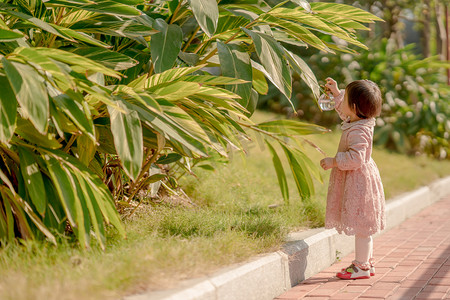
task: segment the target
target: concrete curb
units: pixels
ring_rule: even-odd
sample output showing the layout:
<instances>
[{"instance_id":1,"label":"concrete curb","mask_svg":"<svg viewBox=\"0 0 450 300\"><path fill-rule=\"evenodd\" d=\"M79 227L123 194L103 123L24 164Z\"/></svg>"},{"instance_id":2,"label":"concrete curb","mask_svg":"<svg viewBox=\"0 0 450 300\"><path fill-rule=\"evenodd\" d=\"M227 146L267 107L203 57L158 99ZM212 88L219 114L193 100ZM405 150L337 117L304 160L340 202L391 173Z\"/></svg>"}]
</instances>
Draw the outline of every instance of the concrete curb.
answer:
<instances>
[{"instance_id":1,"label":"concrete curb","mask_svg":"<svg viewBox=\"0 0 450 300\"><path fill-rule=\"evenodd\" d=\"M248 262L226 268L207 278L184 281L178 289L145 293L138 295L126 296L123 300L236 300L240 299L271 300L302 281L310 277L333 264L337 258L347 255L354 250L354 243L352 237L338 234L336 230L320 228L298 233L291 233L281 251L254 258ZM387 230L397 225L450 193L450 176L426 186L394 198L386 204Z\"/></svg>"}]
</instances>

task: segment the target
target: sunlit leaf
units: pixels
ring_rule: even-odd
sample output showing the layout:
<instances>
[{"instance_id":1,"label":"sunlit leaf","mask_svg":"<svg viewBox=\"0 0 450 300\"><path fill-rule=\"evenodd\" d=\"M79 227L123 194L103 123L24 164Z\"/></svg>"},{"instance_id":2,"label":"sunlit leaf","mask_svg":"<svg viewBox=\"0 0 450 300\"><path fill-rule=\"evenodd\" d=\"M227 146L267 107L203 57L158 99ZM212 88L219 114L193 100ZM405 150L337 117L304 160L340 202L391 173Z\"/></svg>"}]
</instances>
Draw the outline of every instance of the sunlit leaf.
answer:
<instances>
[{"instance_id":1,"label":"sunlit leaf","mask_svg":"<svg viewBox=\"0 0 450 300\"><path fill-rule=\"evenodd\" d=\"M154 28L160 31L152 36L151 41L151 54L152 60L154 67L156 73L160 73L169 69L173 67L174 64L181 49L183 34L180 27L178 25L172 24L168 25L163 19L157 19L154 24Z\"/></svg>"},{"instance_id":2,"label":"sunlit leaf","mask_svg":"<svg viewBox=\"0 0 450 300\"><path fill-rule=\"evenodd\" d=\"M218 6L216 0L188 0L191 7L195 17L197 21L205 33L210 37L215 33L217 26L219 15Z\"/></svg>"}]
</instances>

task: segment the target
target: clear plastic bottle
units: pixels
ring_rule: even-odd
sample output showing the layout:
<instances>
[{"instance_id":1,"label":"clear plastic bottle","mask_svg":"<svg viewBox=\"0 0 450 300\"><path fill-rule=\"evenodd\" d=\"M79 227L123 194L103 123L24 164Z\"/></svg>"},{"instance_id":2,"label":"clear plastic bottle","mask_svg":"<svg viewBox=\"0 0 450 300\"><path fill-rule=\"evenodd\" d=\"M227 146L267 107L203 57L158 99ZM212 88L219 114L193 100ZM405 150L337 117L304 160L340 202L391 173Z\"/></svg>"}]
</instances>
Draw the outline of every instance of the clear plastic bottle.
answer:
<instances>
[{"instance_id":1,"label":"clear plastic bottle","mask_svg":"<svg viewBox=\"0 0 450 300\"><path fill-rule=\"evenodd\" d=\"M335 108L335 104L334 97L330 91L325 90L325 92L319 97L318 102L318 103L320 107L323 111L329 111L334 109Z\"/></svg>"}]
</instances>

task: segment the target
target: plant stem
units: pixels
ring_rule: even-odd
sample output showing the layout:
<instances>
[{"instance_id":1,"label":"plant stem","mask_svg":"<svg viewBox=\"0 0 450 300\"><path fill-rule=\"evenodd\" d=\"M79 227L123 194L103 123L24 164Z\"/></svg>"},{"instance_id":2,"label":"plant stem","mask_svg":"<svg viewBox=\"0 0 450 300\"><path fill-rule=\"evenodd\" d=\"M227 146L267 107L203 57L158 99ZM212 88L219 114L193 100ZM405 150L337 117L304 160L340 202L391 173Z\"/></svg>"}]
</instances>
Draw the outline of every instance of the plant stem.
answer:
<instances>
[{"instance_id":1,"label":"plant stem","mask_svg":"<svg viewBox=\"0 0 450 300\"><path fill-rule=\"evenodd\" d=\"M65 7L62 7L59 11L55 21L55 25L59 25L59 24L61 21L62 20L65 9ZM57 36L56 35L52 35L48 45L48 48L52 48Z\"/></svg>"},{"instance_id":2,"label":"plant stem","mask_svg":"<svg viewBox=\"0 0 450 300\"><path fill-rule=\"evenodd\" d=\"M182 1L179 1L179 2L174 12L170 18L170 20L169 24L172 24L174 22L176 14L177 14L181 6Z\"/></svg>"},{"instance_id":3,"label":"plant stem","mask_svg":"<svg viewBox=\"0 0 450 300\"><path fill-rule=\"evenodd\" d=\"M77 137L77 135L73 134L70 139L68 143L66 145L63 151L67 153L68 153L69 150L72 145L75 141L75 140Z\"/></svg>"},{"instance_id":4,"label":"plant stem","mask_svg":"<svg viewBox=\"0 0 450 300\"><path fill-rule=\"evenodd\" d=\"M198 26L194 31L192 35L188 41L185 45L183 49L182 50L183 52L186 51L186 50L195 37L200 28L200 26Z\"/></svg>"},{"instance_id":5,"label":"plant stem","mask_svg":"<svg viewBox=\"0 0 450 300\"><path fill-rule=\"evenodd\" d=\"M151 165L155 162L160 152L156 149L154 154L153 154L149 160L143 167L141 171L136 179L132 184L130 188L131 193L129 197L128 202L130 202L133 198L139 189L142 182L140 182L146 172L150 169ZM146 161L149 158L152 152L150 148L146 157Z\"/></svg>"}]
</instances>

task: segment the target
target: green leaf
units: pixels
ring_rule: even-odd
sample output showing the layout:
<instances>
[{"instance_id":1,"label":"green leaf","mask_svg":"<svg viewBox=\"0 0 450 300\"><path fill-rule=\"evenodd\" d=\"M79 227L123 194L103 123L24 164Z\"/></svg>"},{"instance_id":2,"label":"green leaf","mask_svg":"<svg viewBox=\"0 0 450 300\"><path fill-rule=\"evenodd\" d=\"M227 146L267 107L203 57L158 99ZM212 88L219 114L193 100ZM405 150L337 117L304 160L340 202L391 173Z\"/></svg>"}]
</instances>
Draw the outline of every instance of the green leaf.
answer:
<instances>
[{"instance_id":1,"label":"green leaf","mask_svg":"<svg viewBox=\"0 0 450 300\"><path fill-rule=\"evenodd\" d=\"M64 94L60 94L52 97L56 104L56 106L64 112L76 126L92 140L95 141L95 134L93 122L90 114L89 110L83 108L83 105L75 100Z\"/></svg>"},{"instance_id":2,"label":"green leaf","mask_svg":"<svg viewBox=\"0 0 450 300\"><path fill-rule=\"evenodd\" d=\"M197 21L204 32L210 37L215 33L217 26L219 16L219 12L218 7L216 0L189 0L190 5L192 9L194 15Z\"/></svg>"},{"instance_id":3,"label":"green leaf","mask_svg":"<svg viewBox=\"0 0 450 300\"><path fill-rule=\"evenodd\" d=\"M294 36L308 44L320 50L328 52L330 51L323 42L323 41L303 26L294 22L293 22L276 17L272 15L266 14L262 19L262 21L272 26L277 26L283 28L290 34Z\"/></svg>"},{"instance_id":4,"label":"green leaf","mask_svg":"<svg viewBox=\"0 0 450 300\"><path fill-rule=\"evenodd\" d=\"M126 174L131 178L135 180L139 174L142 166L143 154L143 139L141 123L137 112L130 110L120 101L116 101L117 106L118 106L125 111L125 114L112 107L108 106L108 110L110 115L111 125L111 131L113 134L115 147L123 165Z\"/></svg>"},{"instance_id":5,"label":"green leaf","mask_svg":"<svg viewBox=\"0 0 450 300\"><path fill-rule=\"evenodd\" d=\"M296 186L298 190L300 197L304 200L309 198L314 192L314 187L310 176L301 158L295 155L295 153L281 143L280 144L284 151L289 162L289 165L295 181Z\"/></svg>"},{"instance_id":6,"label":"green leaf","mask_svg":"<svg viewBox=\"0 0 450 300\"><path fill-rule=\"evenodd\" d=\"M6 76L0 74L0 87L2 87L0 94L0 142L7 144L13 135L16 127L17 107L17 101L14 93Z\"/></svg>"},{"instance_id":7,"label":"green leaf","mask_svg":"<svg viewBox=\"0 0 450 300\"><path fill-rule=\"evenodd\" d=\"M128 56L115 51L108 50L103 48L89 47L80 47L74 49L73 52L84 57L86 57L116 71L125 70L134 66L139 62L133 59Z\"/></svg>"},{"instance_id":8,"label":"green leaf","mask_svg":"<svg viewBox=\"0 0 450 300\"><path fill-rule=\"evenodd\" d=\"M161 73L155 74L149 77L148 78L146 74L141 76L127 85L139 90L140 89L150 88L157 85L168 82L171 82L189 74L193 73L204 67L206 65L200 65L193 67L186 67L176 68L170 69Z\"/></svg>"},{"instance_id":9,"label":"green leaf","mask_svg":"<svg viewBox=\"0 0 450 300\"><path fill-rule=\"evenodd\" d=\"M96 146L95 141L94 141L86 135L85 134L81 135L77 138L77 149L79 157L80 162L84 164L85 166L89 166L90 161L92 160L95 154L96 150Z\"/></svg>"},{"instance_id":10,"label":"green leaf","mask_svg":"<svg viewBox=\"0 0 450 300\"><path fill-rule=\"evenodd\" d=\"M315 75L308 65L301 58L295 54L285 49L286 57L294 71L298 73L311 90L316 99L318 99L320 95L320 88L317 80Z\"/></svg>"},{"instance_id":11,"label":"green leaf","mask_svg":"<svg viewBox=\"0 0 450 300\"><path fill-rule=\"evenodd\" d=\"M269 78L276 87L290 100L292 88L291 74L284 56L283 48L270 36L243 28L243 29L252 39L254 43L256 52L265 70L270 76Z\"/></svg>"},{"instance_id":12,"label":"green leaf","mask_svg":"<svg viewBox=\"0 0 450 300\"><path fill-rule=\"evenodd\" d=\"M20 39L24 37L24 35L19 32L16 32L11 30L7 30L0 28L0 42L10 42L15 40Z\"/></svg>"},{"instance_id":13,"label":"green leaf","mask_svg":"<svg viewBox=\"0 0 450 300\"><path fill-rule=\"evenodd\" d=\"M29 142L33 144L39 145L39 147L43 147L53 149L61 148L61 144L57 140L54 133L50 133L42 134L38 132L31 122L25 119L19 118L17 120L17 126L15 132L16 133L25 139ZM11 139L14 141L15 136Z\"/></svg>"},{"instance_id":14,"label":"green leaf","mask_svg":"<svg viewBox=\"0 0 450 300\"><path fill-rule=\"evenodd\" d=\"M250 55L238 45L234 44L225 44L219 41L218 40L217 45L220 62L220 66L222 71L222 75L230 77L238 78L249 82L247 83L225 88L242 97L238 101L243 107L247 107L248 103L249 103L252 85L252 68L250 62Z\"/></svg>"},{"instance_id":15,"label":"green leaf","mask_svg":"<svg viewBox=\"0 0 450 300\"><path fill-rule=\"evenodd\" d=\"M188 82L176 81L169 84L162 85L151 88L147 90L153 94L158 98L161 98L169 100L173 100L182 99L188 97L197 93L200 91L200 84L195 82Z\"/></svg>"},{"instance_id":16,"label":"green leaf","mask_svg":"<svg viewBox=\"0 0 450 300\"><path fill-rule=\"evenodd\" d=\"M76 31L69 28L64 27L56 25L57 24L50 24L51 26L57 30L60 34L65 36L67 39L72 40L78 40L95 46L106 47L110 47L109 45L96 39L85 33Z\"/></svg>"},{"instance_id":17,"label":"green leaf","mask_svg":"<svg viewBox=\"0 0 450 300\"><path fill-rule=\"evenodd\" d=\"M286 203L289 203L289 191L285 173L280 159L277 153L271 144L266 140L267 141L265 141L272 155L272 159L276 172L279 184L283 198Z\"/></svg>"},{"instance_id":18,"label":"green leaf","mask_svg":"<svg viewBox=\"0 0 450 300\"><path fill-rule=\"evenodd\" d=\"M72 177L68 174L67 169L62 167L63 160L59 160L50 155L46 154L43 157L45 162L52 181L55 187L60 199L68 220L71 226L75 228L78 226L79 214L83 212L80 212L78 200L76 194L76 188Z\"/></svg>"},{"instance_id":19,"label":"green leaf","mask_svg":"<svg viewBox=\"0 0 450 300\"><path fill-rule=\"evenodd\" d=\"M74 53L58 49L48 48L43 48L37 47L32 49L40 54L48 57L57 61L62 62L70 66L75 71L79 73L95 73L97 72L106 75L114 77L119 79L121 74L117 72L106 67L99 63L85 57L78 55Z\"/></svg>"},{"instance_id":20,"label":"green leaf","mask_svg":"<svg viewBox=\"0 0 450 300\"><path fill-rule=\"evenodd\" d=\"M7 8L2 8L4 9L0 9L0 14L5 13L16 17L22 20L29 22L42 29L48 32L66 39L68 38L59 32L48 23L42 20L32 16ZM70 40L74 42L74 41L75 40L71 39Z\"/></svg>"},{"instance_id":21,"label":"green leaf","mask_svg":"<svg viewBox=\"0 0 450 300\"><path fill-rule=\"evenodd\" d=\"M182 157L180 154L176 153L169 153L169 154L159 157L157 161L156 160L156 164L169 164L180 160Z\"/></svg>"},{"instance_id":22,"label":"green leaf","mask_svg":"<svg viewBox=\"0 0 450 300\"><path fill-rule=\"evenodd\" d=\"M270 121L257 124L257 127L265 131L272 132L287 136L294 135L303 135L316 134L323 133L331 131L330 130L318 125L306 123L294 120L284 119L279 120Z\"/></svg>"},{"instance_id":23,"label":"green leaf","mask_svg":"<svg viewBox=\"0 0 450 300\"><path fill-rule=\"evenodd\" d=\"M19 147L20 167L23 178L29 195L38 212L43 216L45 214L47 203L47 198L43 181L40 169L36 158L33 153L24 147Z\"/></svg>"},{"instance_id":24,"label":"green leaf","mask_svg":"<svg viewBox=\"0 0 450 300\"><path fill-rule=\"evenodd\" d=\"M233 78L224 76L202 75L189 75L181 77L177 80L181 81L192 82L196 82L208 85L230 85L243 84L247 83L247 82L241 79Z\"/></svg>"},{"instance_id":25,"label":"green leaf","mask_svg":"<svg viewBox=\"0 0 450 300\"><path fill-rule=\"evenodd\" d=\"M102 212L98 204L98 200L101 195L95 192L89 185L89 183L80 172L76 172L75 175L78 180L79 186L81 189L83 197L79 197L84 200L84 206L87 210L90 217L91 223L93 227L96 234L95 236L99 242L102 249L105 250L106 234L103 222ZM88 227L86 223L85 227L87 230L86 235L90 235L90 226ZM87 219L87 213L85 213L85 219Z\"/></svg>"},{"instance_id":26,"label":"green leaf","mask_svg":"<svg viewBox=\"0 0 450 300\"><path fill-rule=\"evenodd\" d=\"M59 6L77 9L81 9L89 11L101 13L128 17L139 16L143 13L135 7L126 4L119 1L105 0L48 0L44 2L46 6Z\"/></svg>"},{"instance_id":27,"label":"green leaf","mask_svg":"<svg viewBox=\"0 0 450 300\"><path fill-rule=\"evenodd\" d=\"M43 79L31 66L9 61L4 57L1 58L5 72L22 110L22 115L30 120L39 132L43 134L47 131L49 114L49 104L47 91L43 82Z\"/></svg>"},{"instance_id":28,"label":"green leaf","mask_svg":"<svg viewBox=\"0 0 450 300\"><path fill-rule=\"evenodd\" d=\"M307 11L309 13L311 13L311 6L307 0L291 0L292 2L297 4Z\"/></svg>"},{"instance_id":29,"label":"green leaf","mask_svg":"<svg viewBox=\"0 0 450 300\"><path fill-rule=\"evenodd\" d=\"M253 87L259 94L266 95L268 92L268 84L264 76L264 73L257 69L253 67L252 68L252 75L253 79L252 83Z\"/></svg>"},{"instance_id":30,"label":"green leaf","mask_svg":"<svg viewBox=\"0 0 450 300\"><path fill-rule=\"evenodd\" d=\"M154 183L159 181L167 177L167 175L165 174L154 174L152 175L145 180L145 185Z\"/></svg>"},{"instance_id":31,"label":"green leaf","mask_svg":"<svg viewBox=\"0 0 450 300\"><path fill-rule=\"evenodd\" d=\"M315 2L310 4L313 12L319 13L328 13L341 16L347 19L355 20L356 21L366 23L373 23L373 21L379 21L384 22L383 20L370 13L358 8L349 5L334 3Z\"/></svg>"},{"instance_id":32,"label":"green leaf","mask_svg":"<svg viewBox=\"0 0 450 300\"><path fill-rule=\"evenodd\" d=\"M150 44L152 61L154 66L155 73L160 73L167 70L172 68L181 50L183 34L180 27L178 25L172 24L168 25L163 19L156 19L154 26L154 28L160 31L151 37L151 46Z\"/></svg>"}]
</instances>

